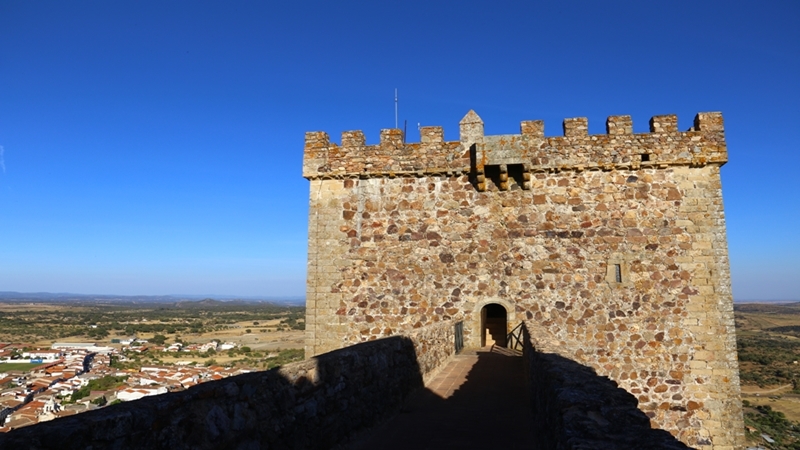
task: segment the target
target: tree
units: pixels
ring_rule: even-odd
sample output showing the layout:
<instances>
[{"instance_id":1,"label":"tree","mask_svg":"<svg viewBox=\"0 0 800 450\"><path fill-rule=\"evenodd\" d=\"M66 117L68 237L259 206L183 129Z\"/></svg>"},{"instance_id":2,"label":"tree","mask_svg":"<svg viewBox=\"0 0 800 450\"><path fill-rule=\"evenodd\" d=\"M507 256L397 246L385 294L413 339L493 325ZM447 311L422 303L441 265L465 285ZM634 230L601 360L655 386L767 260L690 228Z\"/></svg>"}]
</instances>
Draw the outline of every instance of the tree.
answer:
<instances>
[{"instance_id":1,"label":"tree","mask_svg":"<svg viewBox=\"0 0 800 450\"><path fill-rule=\"evenodd\" d=\"M156 334L153 338L150 339L150 342L152 342L158 345L163 345L167 339L166 336L160 334Z\"/></svg>"},{"instance_id":2,"label":"tree","mask_svg":"<svg viewBox=\"0 0 800 450\"><path fill-rule=\"evenodd\" d=\"M70 402L74 402L89 395L91 391L106 391L122 384L128 377L124 376L117 377L115 376L107 375L98 379L90 380L87 385L82 387L71 395Z\"/></svg>"}]
</instances>

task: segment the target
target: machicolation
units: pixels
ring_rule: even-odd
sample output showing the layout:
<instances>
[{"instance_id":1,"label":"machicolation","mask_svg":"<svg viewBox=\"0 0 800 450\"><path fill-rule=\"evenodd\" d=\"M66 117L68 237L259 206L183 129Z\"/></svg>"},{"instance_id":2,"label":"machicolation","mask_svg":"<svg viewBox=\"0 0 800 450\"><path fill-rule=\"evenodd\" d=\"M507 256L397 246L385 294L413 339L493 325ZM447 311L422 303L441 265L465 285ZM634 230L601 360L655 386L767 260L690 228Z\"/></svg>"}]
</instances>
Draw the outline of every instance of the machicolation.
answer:
<instances>
[{"instance_id":1,"label":"machicolation","mask_svg":"<svg viewBox=\"0 0 800 450\"><path fill-rule=\"evenodd\" d=\"M360 342L409 333L435 325L462 323L464 345L472 347L504 343L508 331L523 322L531 345L537 352L556 354L609 378L633 396L654 427L666 430L691 447L717 450L743 447L744 441L727 247L719 168L728 160L721 113L699 113L689 131L678 131L676 115L653 116L649 133L633 134L631 116L609 116L606 135L589 135L586 118L565 119L562 136L546 137L542 121L522 121L520 134L485 136L481 117L471 110L460 122L460 141L445 141L442 127L422 127L420 143L406 143L399 129L382 130L378 145L366 145L362 131L343 132L340 144L331 143L326 132L306 133L303 176L310 180L309 247L306 356L312 356ZM425 375L441 360L419 363Z\"/></svg>"}]
</instances>

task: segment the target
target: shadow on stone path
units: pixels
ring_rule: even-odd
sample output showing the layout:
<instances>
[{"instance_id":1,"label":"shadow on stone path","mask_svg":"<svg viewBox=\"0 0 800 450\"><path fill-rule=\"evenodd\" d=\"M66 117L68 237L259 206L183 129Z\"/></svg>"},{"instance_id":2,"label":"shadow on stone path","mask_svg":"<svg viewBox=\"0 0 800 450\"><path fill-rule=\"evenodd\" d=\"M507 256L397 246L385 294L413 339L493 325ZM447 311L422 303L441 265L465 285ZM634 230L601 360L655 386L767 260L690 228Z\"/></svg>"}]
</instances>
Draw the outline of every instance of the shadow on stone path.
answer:
<instances>
[{"instance_id":1,"label":"shadow on stone path","mask_svg":"<svg viewBox=\"0 0 800 450\"><path fill-rule=\"evenodd\" d=\"M353 450L382 449L528 449L536 447L530 425L533 419L525 388L521 354L500 347L492 350L487 348L458 355L426 386L409 399L399 414L352 444L349 448Z\"/></svg>"}]
</instances>

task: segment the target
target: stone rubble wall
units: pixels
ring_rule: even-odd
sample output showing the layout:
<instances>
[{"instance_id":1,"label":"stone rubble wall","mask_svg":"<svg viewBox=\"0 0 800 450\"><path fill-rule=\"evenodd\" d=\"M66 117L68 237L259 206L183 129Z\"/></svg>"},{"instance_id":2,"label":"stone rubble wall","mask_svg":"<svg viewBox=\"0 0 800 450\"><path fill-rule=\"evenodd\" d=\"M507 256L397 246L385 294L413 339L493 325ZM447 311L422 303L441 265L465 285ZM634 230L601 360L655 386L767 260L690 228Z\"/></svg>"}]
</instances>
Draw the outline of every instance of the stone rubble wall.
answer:
<instances>
[{"instance_id":1,"label":"stone rubble wall","mask_svg":"<svg viewBox=\"0 0 800 450\"><path fill-rule=\"evenodd\" d=\"M424 327L418 328L403 334L403 337L408 338L413 342L416 356L416 362L423 377L424 383L428 383L450 360L455 354L455 326L458 321L452 320L448 320L435 323Z\"/></svg>"},{"instance_id":2,"label":"stone rubble wall","mask_svg":"<svg viewBox=\"0 0 800 450\"><path fill-rule=\"evenodd\" d=\"M677 450L690 448L665 431L651 428L649 418L637 408L637 399L606 376L598 376L594 370L557 354L538 351L532 344L529 333L525 327L523 342L523 355L526 380L535 420L530 426L534 427L540 447L555 450L577 450L582 449L605 450L638 450L644 448L652 449Z\"/></svg>"},{"instance_id":3,"label":"stone rubble wall","mask_svg":"<svg viewBox=\"0 0 800 450\"><path fill-rule=\"evenodd\" d=\"M744 439L720 170L727 157L720 113L699 113L692 131L677 132L675 116L656 116L651 122L652 133L632 134L628 116L610 117L608 135L586 135L585 120L567 120L564 138L540 138L540 122L523 122L521 137L484 136L481 119L471 111L461 122L461 148L450 156L455 165L470 159L466 169L425 166L408 173L391 172L401 157L413 162L415 151L372 146L368 167L358 165L359 149L336 154L321 134L307 142L304 171L310 182L306 352L311 355L452 320L463 320L466 346L480 347L480 309L491 302L506 307L509 328L525 320L537 346L574 361L612 379L632 395L653 426L667 430L687 445L704 449L727 450L742 446ZM522 166L522 173L512 174L511 164Z\"/></svg>"},{"instance_id":4,"label":"stone rubble wall","mask_svg":"<svg viewBox=\"0 0 800 450\"><path fill-rule=\"evenodd\" d=\"M364 429L374 426L398 411L402 403L411 392L423 386L423 381L452 355L454 346L452 337L453 321L418 330L410 337L397 336L356 345L268 371L252 373L201 384L182 392L159 395L54 420L0 434L0 449L140 449L211 449L226 448L249 449L328 449L348 441Z\"/></svg>"}]
</instances>

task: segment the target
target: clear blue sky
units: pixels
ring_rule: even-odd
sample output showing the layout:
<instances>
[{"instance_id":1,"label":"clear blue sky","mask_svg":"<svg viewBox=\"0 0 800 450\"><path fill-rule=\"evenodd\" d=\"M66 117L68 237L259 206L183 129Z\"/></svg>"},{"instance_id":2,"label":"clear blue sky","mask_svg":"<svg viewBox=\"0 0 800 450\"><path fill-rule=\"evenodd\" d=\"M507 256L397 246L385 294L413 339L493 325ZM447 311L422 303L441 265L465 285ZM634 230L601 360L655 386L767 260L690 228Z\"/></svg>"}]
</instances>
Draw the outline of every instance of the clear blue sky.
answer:
<instances>
[{"instance_id":1,"label":"clear blue sky","mask_svg":"<svg viewBox=\"0 0 800 450\"><path fill-rule=\"evenodd\" d=\"M735 299L800 299L800 144L800 3L791 1L744 2L718 1L452 2L72 1L3 0L0 7L0 291L38 291L110 294L221 294L251 296L303 295L305 287L308 184L301 176L304 131L324 130L337 141L342 130L363 129L369 143L377 142L380 129L394 126L393 90L400 89L400 119L409 121L409 140L417 141L416 124L444 126L446 139L458 140L458 121L471 108L483 117L488 134L517 133L520 120L544 119L546 135L560 135L562 118L588 116L590 133L603 133L607 115L632 114L635 132L646 132L651 115L678 113L680 129L687 129L697 111L723 111L731 161L721 169Z\"/></svg>"}]
</instances>

